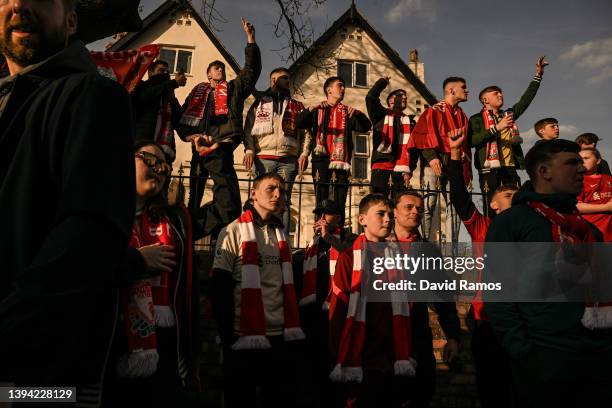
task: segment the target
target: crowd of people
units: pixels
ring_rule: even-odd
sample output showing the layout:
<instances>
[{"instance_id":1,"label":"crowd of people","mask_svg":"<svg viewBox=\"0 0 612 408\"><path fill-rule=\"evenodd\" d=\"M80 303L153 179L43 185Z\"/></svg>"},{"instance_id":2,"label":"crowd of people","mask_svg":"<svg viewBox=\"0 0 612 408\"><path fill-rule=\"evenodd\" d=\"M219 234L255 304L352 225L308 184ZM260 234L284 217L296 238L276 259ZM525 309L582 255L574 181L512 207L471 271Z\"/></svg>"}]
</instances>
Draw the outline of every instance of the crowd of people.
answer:
<instances>
[{"instance_id":1,"label":"crowd of people","mask_svg":"<svg viewBox=\"0 0 612 408\"><path fill-rule=\"evenodd\" d=\"M392 88L383 103L380 96L390 84L390 77L380 78L366 95L367 114L343 103L346 87L341 77L331 76L323 83L323 102L307 107L291 95L291 74L286 67L270 72L270 88L261 93L254 89L261 72L261 58L252 23L241 20L246 39L245 65L235 79L227 81L224 63L213 60L206 69L208 82L197 84L181 106L173 91L187 84L184 73L171 78L167 61L156 60L149 66L148 77L130 94L116 82L101 76L83 43L73 37L78 23L74 0L33 1L9 0L0 4L0 47L11 75L0 79L0 206L5 230L0 251L0 385L21 386L76 385L79 406L199 406L200 380L200 274L210 274L209 299L221 343L224 407L428 407L435 393L436 367L428 309L434 310L446 338L442 359L450 363L459 355L461 330L454 297L428 304L395 297L390 302L368 302L363 289L368 243L416 244L436 257L442 253L435 240L427 240L437 205L452 206L474 242L548 242L591 243L612 241L612 176L596 145L600 137L586 132L573 141L561 139L556 118L540 119L533 127L540 140L525 154L516 121L534 100L548 62L538 58L535 76L518 102L505 110L503 90L494 84L479 92L482 110L468 118L460 106L470 96L465 79L454 75L443 82L443 100L425 110L416 123L407 112L407 91ZM501 303L475 298L469 315L475 322L471 340L480 404L484 407L606 406L612 399L612 308L582 303ZM371 192L359 202L359 236L344 228L354 133L372 131ZM315 186L314 238L298 257L288 237L293 182L310 164ZM176 153L174 133L192 146L191 180L187 207L183 184L170 178ZM247 201L242 203L233 157L239 144L245 145L244 166L257 174ZM208 235L216 240L211 271L198 271L193 242ZM474 167L478 171L484 206L479 210L468 189ZM409 184L414 176L441 193L422 195ZM213 200L201 206L205 178L213 181ZM244 102L251 93L257 97L243 119ZM530 180L522 184L517 170L526 170ZM554 263L544 258L538 267L545 271ZM456 243L460 227L452 227L452 240Z\"/></svg>"}]
</instances>

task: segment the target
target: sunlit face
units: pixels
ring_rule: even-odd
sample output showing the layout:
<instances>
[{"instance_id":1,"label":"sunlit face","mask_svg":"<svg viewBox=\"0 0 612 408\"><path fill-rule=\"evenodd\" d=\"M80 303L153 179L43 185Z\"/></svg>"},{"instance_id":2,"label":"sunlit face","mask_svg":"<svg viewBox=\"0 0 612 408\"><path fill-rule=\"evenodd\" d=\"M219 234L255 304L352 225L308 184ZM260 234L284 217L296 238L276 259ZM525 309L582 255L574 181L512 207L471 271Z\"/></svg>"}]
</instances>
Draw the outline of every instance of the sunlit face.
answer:
<instances>
[{"instance_id":1,"label":"sunlit face","mask_svg":"<svg viewBox=\"0 0 612 408\"><path fill-rule=\"evenodd\" d=\"M586 173L590 174L596 172L597 168L601 161L601 159L598 159L594 152L589 150L582 150L579 154L583 161L583 164L586 170Z\"/></svg>"},{"instance_id":2,"label":"sunlit face","mask_svg":"<svg viewBox=\"0 0 612 408\"><path fill-rule=\"evenodd\" d=\"M261 180L257 187L251 191L251 195L254 207L259 211L269 212L275 214L280 214L285 205L285 187L284 183L273 178L270 178Z\"/></svg>"},{"instance_id":3,"label":"sunlit face","mask_svg":"<svg viewBox=\"0 0 612 408\"><path fill-rule=\"evenodd\" d=\"M420 226L424 210L423 200L419 197L410 195L403 195L397 203L394 212L395 224L401 227L411 229L416 229Z\"/></svg>"},{"instance_id":4,"label":"sunlit face","mask_svg":"<svg viewBox=\"0 0 612 408\"><path fill-rule=\"evenodd\" d=\"M491 199L490 207L493 209L496 214L498 214L504 211L512 206L512 201L513 197L517 190L503 190L495 193Z\"/></svg>"},{"instance_id":5,"label":"sunlit face","mask_svg":"<svg viewBox=\"0 0 612 408\"><path fill-rule=\"evenodd\" d=\"M166 181L167 174L154 171L155 169L146 164L143 158L135 157L136 181L136 195L145 200L156 196L160 193ZM146 154L154 155L160 162L165 163L165 155L157 146L146 146L139 149L139 152L143 152Z\"/></svg>"},{"instance_id":6,"label":"sunlit face","mask_svg":"<svg viewBox=\"0 0 612 408\"><path fill-rule=\"evenodd\" d=\"M538 168L538 183L546 183L553 193L577 195L582 191L585 169L582 158L579 154L568 152L561 152L554 155L552 159L545 163L540 164Z\"/></svg>"},{"instance_id":7,"label":"sunlit face","mask_svg":"<svg viewBox=\"0 0 612 408\"><path fill-rule=\"evenodd\" d=\"M464 102L468 100L469 91L465 82L451 82L446 85L445 92L455 97L458 102Z\"/></svg>"},{"instance_id":8,"label":"sunlit face","mask_svg":"<svg viewBox=\"0 0 612 408\"><path fill-rule=\"evenodd\" d=\"M214 65L212 66L211 66L207 73L207 78L208 76L209 81L213 81L220 82L225 80L226 78L225 68L219 65Z\"/></svg>"},{"instance_id":9,"label":"sunlit face","mask_svg":"<svg viewBox=\"0 0 612 408\"><path fill-rule=\"evenodd\" d=\"M332 83L326 90L328 99L330 98L333 99L340 101L344 98L345 90L345 84L341 81L337 80Z\"/></svg>"},{"instance_id":10,"label":"sunlit face","mask_svg":"<svg viewBox=\"0 0 612 408\"><path fill-rule=\"evenodd\" d=\"M553 140L558 138L559 136L559 127L558 123L550 123L548 124L547 124L538 131L539 136L543 139L546 140Z\"/></svg>"},{"instance_id":11,"label":"sunlit face","mask_svg":"<svg viewBox=\"0 0 612 408\"><path fill-rule=\"evenodd\" d=\"M483 104L489 107L494 109L498 109L502 107L504 102L503 92L495 90L493 91L487 92L482 95L482 100Z\"/></svg>"},{"instance_id":12,"label":"sunlit face","mask_svg":"<svg viewBox=\"0 0 612 408\"><path fill-rule=\"evenodd\" d=\"M384 241L386 237L390 234L392 227L392 216L391 209L383 203L376 203L369 208L365 214L359 214L359 223L364 227L366 238L371 241L380 242Z\"/></svg>"},{"instance_id":13,"label":"sunlit face","mask_svg":"<svg viewBox=\"0 0 612 408\"><path fill-rule=\"evenodd\" d=\"M400 111L400 112L405 110L407 106L407 97L405 93L403 92L397 92L393 97L389 98L389 105L390 109ZM399 107L396 110L395 107Z\"/></svg>"},{"instance_id":14,"label":"sunlit face","mask_svg":"<svg viewBox=\"0 0 612 408\"><path fill-rule=\"evenodd\" d=\"M77 17L75 11L66 11L62 0L0 0L0 52L6 57L9 62L13 62L22 68L39 62L62 50L66 47L69 36L76 32L77 24Z\"/></svg>"}]
</instances>

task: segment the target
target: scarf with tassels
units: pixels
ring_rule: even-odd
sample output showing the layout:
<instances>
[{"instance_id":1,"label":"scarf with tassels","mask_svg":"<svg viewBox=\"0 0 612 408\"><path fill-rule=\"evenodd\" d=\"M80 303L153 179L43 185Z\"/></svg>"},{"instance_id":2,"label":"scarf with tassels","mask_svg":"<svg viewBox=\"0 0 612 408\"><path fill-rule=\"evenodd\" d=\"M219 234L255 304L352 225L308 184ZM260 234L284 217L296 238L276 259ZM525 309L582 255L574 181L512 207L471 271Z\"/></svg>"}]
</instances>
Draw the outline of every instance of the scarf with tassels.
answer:
<instances>
[{"instance_id":1,"label":"scarf with tassels","mask_svg":"<svg viewBox=\"0 0 612 408\"><path fill-rule=\"evenodd\" d=\"M330 161L329 169L351 170L349 149L350 143L352 137L349 123L348 106L339 103L334 106L327 108L319 108L317 112L317 131L315 141L314 156L328 156ZM329 109L329 119L326 127L324 126L325 118L325 114Z\"/></svg>"},{"instance_id":2,"label":"scarf with tassels","mask_svg":"<svg viewBox=\"0 0 612 408\"><path fill-rule=\"evenodd\" d=\"M368 280L367 272L363 270L362 260L365 258L367 241L365 235L361 234L353 244L353 267L350 288L338 288L334 280L333 296L338 296L339 300L348 305L346 319L343 326L339 346L337 363L330 375L330 379L335 382L361 382L363 378L362 353L365 346L366 320L366 311L367 303L366 294L361 292L363 282ZM392 318L395 358L394 373L399 376L414 376L416 372L416 361L413 357L412 338L412 324L410 314L411 304L401 299L401 295L394 291L391 296L392 304ZM397 281L396 270L387 270L389 281ZM394 258L389 249L387 256ZM338 271L342 274L347 271Z\"/></svg>"},{"instance_id":3,"label":"scarf with tassels","mask_svg":"<svg viewBox=\"0 0 612 408\"><path fill-rule=\"evenodd\" d=\"M530 201L527 204L537 212L548 220L552 225L552 235L555 242L566 242L579 244L596 242L596 240L590 226L577 212L572 214L562 214L553 209L541 202ZM585 310L582 320L582 324L589 329L604 328L612 328L612 302L587 302L585 306Z\"/></svg>"},{"instance_id":4,"label":"scarf with tassels","mask_svg":"<svg viewBox=\"0 0 612 408\"><path fill-rule=\"evenodd\" d=\"M274 104L272 96L265 96L253 105L255 117L251 134L255 136L261 136L274 133ZM282 129L285 138L293 139L292 144L297 146L296 135L296 131L295 120L297 116L304 108L302 103L290 98L283 98L281 111L282 115Z\"/></svg>"},{"instance_id":5,"label":"scarf with tassels","mask_svg":"<svg viewBox=\"0 0 612 408\"><path fill-rule=\"evenodd\" d=\"M260 255L256 235L252 210L248 209L238 218L241 244L240 250L241 260L241 295L240 318L240 337L232 346L233 350L254 349L267 349L271 347L270 343L266 336L266 328L259 267ZM283 334L285 341L304 340L305 336L300 326L298 307L293 280L293 275L290 250L283 228L275 227L276 235L281 263L281 271L283 279L283 292L284 326Z\"/></svg>"},{"instance_id":6,"label":"scarf with tassels","mask_svg":"<svg viewBox=\"0 0 612 408\"><path fill-rule=\"evenodd\" d=\"M304 257L303 266L303 283L302 294L299 305L303 306L317 302L316 301L317 276L318 264L319 242L322 238L316 235L311 244L307 246ZM329 310L329 300L331 293L332 283L336 265L339 255L338 250L331 245L328 253L329 263L329 290L325 300L322 306L323 310ZM333 235L336 239L340 239L340 229L337 228Z\"/></svg>"},{"instance_id":7,"label":"scarf with tassels","mask_svg":"<svg viewBox=\"0 0 612 408\"><path fill-rule=\"evenodd\" d=\"M228 114L228 84L226 81L218 82L215 88L212 88L210 83L201 83L195 86L188 97L189 103L187 108L180 119L180 123L186 125L194 127L198 127L203 119L209 94L212 91L214 91L214 116L223 116Z\"/></svg>"},{"instance_id":8,"label":"scarf with tassels","mask_svg":"<svg viewBox=\"0 0 612 408\"><path fill-rule=\"evenodd\" d=\"M169 98L163 97L161 100L156 125L154 142L160 146L170 161L174 161L176 148L175 145L174 134L174 130L172 122L172 106Z\"/></svg>"},{"instance_id":9,"label":"scarf with tassels","mask_svg":"<svg viewBox=\"0 0 612 408\"><path fill-rule=\"evenodd\" d=\"M485 169L501 168L501 164L499 154L499 148L497 140L493 139L487 142L486 149L486 155L483 167ZM483 123L486 130L490 130L491 128L495 127L496 123L492 115L486 107L482 109L482 113Z\"/></svg>"},{"instance_id":10,"label":"scarf with tassels","mask_svg":"<svg viewBox=\"0 0 612 408\"><path fill-rule=\"evenodd\" d=\"M394 128L395 118L399 116L401 121L401 128L399 134L401 138L400 143L402 144L396 148L394 160L395 161L393 171L403 173L410 172L410 165L408 145L411 134L411 125L409 116L404 114L396 115L393 111L389 111L385 117L382 132L382 139L377 149L377 151L383 154L392 154L394 143L398 143L394 139Z\"/></svg>"}]
</instances>

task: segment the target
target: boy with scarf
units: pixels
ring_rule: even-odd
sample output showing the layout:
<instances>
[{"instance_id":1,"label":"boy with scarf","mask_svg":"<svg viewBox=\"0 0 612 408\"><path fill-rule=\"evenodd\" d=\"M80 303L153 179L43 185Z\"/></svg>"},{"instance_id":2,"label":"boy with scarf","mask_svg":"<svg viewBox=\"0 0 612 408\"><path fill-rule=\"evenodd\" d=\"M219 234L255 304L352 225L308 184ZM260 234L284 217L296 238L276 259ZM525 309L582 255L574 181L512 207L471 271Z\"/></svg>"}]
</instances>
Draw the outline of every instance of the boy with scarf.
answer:
<instances>
[{"instance_id":1,"label":"boy with scarf","mask_svg":"<svg viewBox=\"0 0 612 408\"><path fill-rule=\"evenodd\" d=\"M448 132L455 129L463 129L467 132L468 122L467 117L459 104L467 101L469 92L464 78L458 77L449 77L443 81L444 100L426 109L420 117L413 130L409 144L409 148L415 148L421 151L421 176L425 187L434 190L437 186L441 188L445 203L443 208L438 192L427 192L425 212L423 220L423 231L431 241L439 242L442 237L437 237L432 227L434 214L437 206L440 206L440 222L443 227L447 225L446 213L445 208L448 204L446 196L446 168L450 152ZM469 184L472 178L471 167L471 153L466 141L463 150L463 171L465 183ZM459 222L453 219L454 229L451 225L450 231L446 230L446 241L457 241L459 232ZM442 228L443 232L448 228Z\"/></svg>"},{"instance_id":2,"label":"boy with scarf","mask_svg":"<svg viewBox=\"0 0 612 408\"><path fill-rule=\"evenodd\" d=\"M190 188L189 207L197 221L196 239L208 235L213 235L234 219L240 214L240 194L237 176L234 167L233 152L243 139L243 119L244 101L252 92L261 70L261 58L259 49L255 41L255 30L252 24L242 19L243 29L247 37L247 46L245 50L245 66L235 79L226 81L225 65L219 61L214 61L207 67L207 75L210 82L196 85L187 98L183 106L183 113L177 131L181 139L194 144L190 172ZM214 182L212 201L199 208L204 191L203 187L208 174ZM199 178L197 174L198 167L203 170Z\"/></svg>"},{"instance_id":3,"label":"boy with scarf","mask_svg":"<svg viewBox=\"0 0 612 408\"><path fill-rule=\"evenodd\" d=\"M221 230L218 238L212 273L210 296L223 349L223 364L226 407L244 407L257 406L256 387L260 387L263 407L294 406L298 382L298 358L301 352L301 340L305 337L300 325L298 306L294 287L289 244L282 224L276 215L284 207L285 181L277 173L265 173L255 179L251 196L252 202L246 203L244 214Z\"/></svg>"},{"instance_id":4,"label":"boy with scarf","mask_svg":"<svg viewBox=\"0 0 612 408\"><path fill-rule=\"evenodd\" d=\"M248 111L245 126L245 146L246 150L243 162L244 166L249 171L255 163L255 172L257 176L269 172L279 173L286 183L286 210L283 216L283 221L287 234L290 230L290 222L291 194L294 180L298 173L305 170L309 153L311 138L309 132L297 129L295 124L297 115L304 110L303 104L292 98L290 90L290 74L286 68L276 68L270 74L270 88L259 96Z\"/></svg>"},{"instance_id":5,"label":"boy with scarf","mask_svg":"<svg viewBox=\"0 0 612 408\"><path fill-rule=\"evenodd\" d=\"M149 141L161 146L170 165L174 160L176 155L174 132L182 113L180 104L174 94L175 88L186 86L186 76L182 73L176 73L174 79L170 78L167 61L155 60L148 69L148 80L140 82L131 96L134 113L135 141Z\"/></svg>"},{"instance_id":6,"label":"boy with scarf","mask_svg":"<svg viewBox=\"0 0 612 408\"><path fill-rule=\"evenodd\" d=\"M476 370L476 382L480 403L483 408L494 408L513 407L516 402L516 393L511 374L511 369L508 356L495 337L488 318L485 312L481 294L479 291L472 303L469 314L474 320L474 328L470 345ZM479 211L472 200L463 180L461 157L465 136L460 130L449 133L451 154L448 169L451 201L473 242L474 257L483 256L483 244L492 218L484 215ZM513 197L517 190L517 185L502 185L496 189L489 205L497 215L511 207Z\"/></svg>"},{"instance_id":7,"label":"boy with scarf","mask_svg":"<svg viewBox=\"0 0 612 408\"><path fill-rule=\"evenodd\" d=\"M545 67L548 63L543 55L536 63L536 75L519 101L509 109L503 110L504 99L502 90L497 86L490 86L483 89L479 94L479 99L483 106L482 110L470 118L470 132L468 136L471 147L475 148L475 166L479 173L479 181L482 191L487 193L489 202L494 191L501 184L513 184L520 185L520 178L515 170L523 168L524 160L521 146L522 140L515 122L522 115L532 102L539 88ZM489 214L489 208L484 209L485 214Z\"/></svg>"},{"instance_id":8,"label":"boy with scarf","mask_svg":"<svg viewBox=\"0 0 612 408\"><path fill-rule=\"evenodd\" d=\"M403 113L407 105L407 98L406 91L402 89L396 89L389 93L386 99L388 108L383 107L380 100L380 94L389 83L389 77L385 77L378 80L366 95L366 105L369 117L373 124L373 137L371 185L373 193L380 193L389 196L389 177L393 183L392 191L396 193L404 189L410 178L412 171L416 165L416 160L410 160L408 146L412 125L410 116Z\"/></svg>"},{"instance_id":9,"label":"boy with scarf","mask_svg":"<svg viewBox=\"0 0 612 408\"><path fill-rule=\"evenodd\" d=\"M524 406L550 407L569 406L606 406L612 398L612 375L609 368L612 363L612 335L608 329L587 329L581 321L589 309L584 302L549 303L516 303L486 302L486 311L493 328L510 357L515 381L518 386ZM564 242L568 245L601 241L601 233L576 213L576 196L582 191L584 170L577 143L561 139L548 141L538 141L525 157L525 166L530 179L513 198L512 207L494 218L487 232L486 242ZM487 271L503 267L518 271L524 268L533 272L550 274L551 280L556 268L555 257L541 257L539 263L527 265L514 254L498 251L503 258L487 263ZM560 247L561 255L567 259L571 256L569 248Z\"/></svg>"},{"instance_id":10,"label":"boy with scarf","mask_svg":"<svg viewBox=\"0 0 612 408\"><path fill-rule=\"evenodd\" d=\"M348 190L348 179L351 166L352 144L352 132L367 133L371 127L371 123L365 114L349 106L342 104L345 92L345 85L342 79L338 77L330 77L325 81L323 89L326 100L316 105L310 106L299 114L296 120L297 129L309 129L314 138L311 143L312 151L312 174L315 187L316 202L319 206L322 201L329 198L330 183L334 172L336 176L333 200L342 208L344 208Z\"/></svg>"}]
</instances>

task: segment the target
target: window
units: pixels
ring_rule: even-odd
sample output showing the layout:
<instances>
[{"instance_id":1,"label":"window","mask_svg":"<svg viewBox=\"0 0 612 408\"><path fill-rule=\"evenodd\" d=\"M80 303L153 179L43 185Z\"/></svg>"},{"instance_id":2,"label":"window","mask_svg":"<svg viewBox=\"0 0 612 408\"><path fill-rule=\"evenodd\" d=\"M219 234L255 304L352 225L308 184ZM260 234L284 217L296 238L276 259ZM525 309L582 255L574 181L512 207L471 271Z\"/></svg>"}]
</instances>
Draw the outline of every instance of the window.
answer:
<instances>
[{"instance_id":1,"label":"window","mask_svg":"<svg viewBox=\"0 0 612 408\"><path fill-rule=\"evenodd\" d=\"M421 100L420 99L416 99L415 102L416 105L421 105Z\"/></svg>"},{"instance_id":2,"label":"window","mask_svg":"<svg viewBox=\"0 0 612 408\"><path fill-rule=\"evenodd\" d=\"M338 76L344 80L346 87L368 87L368 64L366 63L351 61L338 61Z\"/></svg>"},{"instance_id":3,"label":"window","mask_svg":"<svg viewBox=\"0 0 612 408\"><path fill-rule=\"evenodd\" d=\"M169 66L169 69L172 73L179 72L179 71L184 73L189 74L191 70L192 55L192 51L183 49L173 48L167 48L165 47L160 50L159 59L168 62Z\"/></svg>"},{"instance_id":4,"label":"window","mask_svg":"<svg viewBox=\"0 0 612 408\"><path fill-rule=\"evenodd\" d=\"M368 145L368 134L359 134L355 136L353 160L353 174L354 178L361 179L367 179L368 176L367 171L369 154Z\"/></svg>"}]
</instances>

